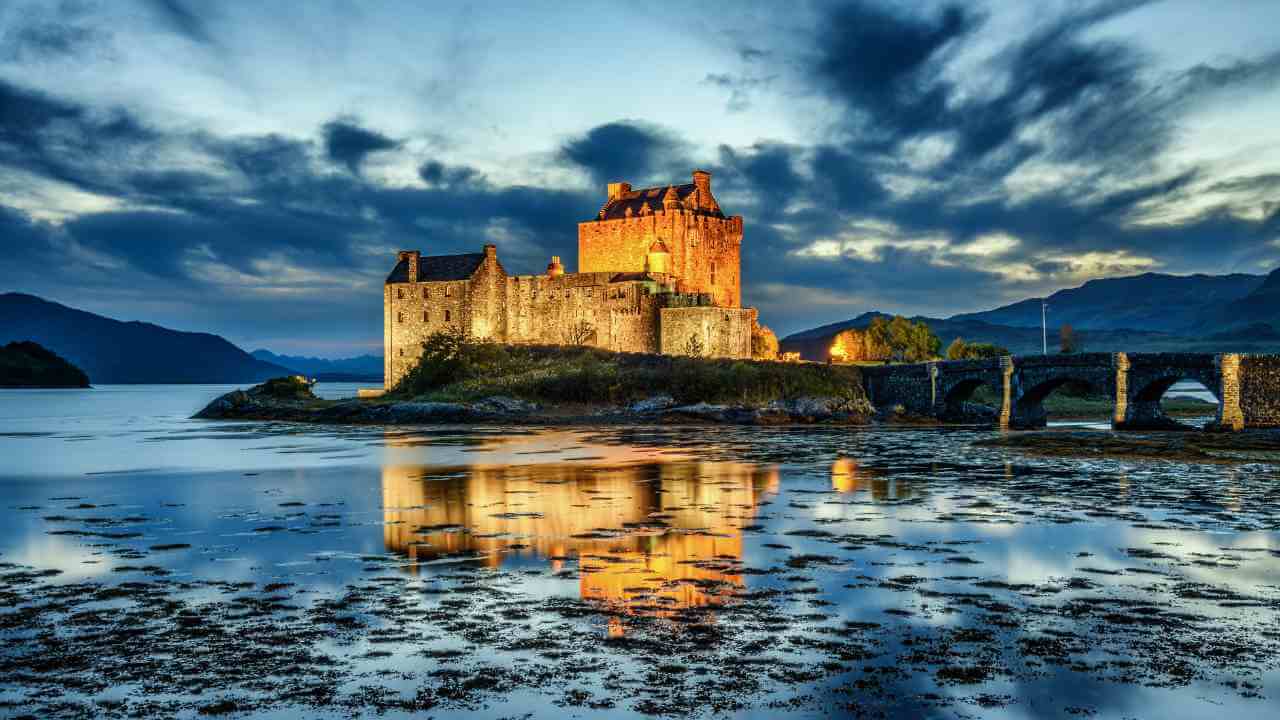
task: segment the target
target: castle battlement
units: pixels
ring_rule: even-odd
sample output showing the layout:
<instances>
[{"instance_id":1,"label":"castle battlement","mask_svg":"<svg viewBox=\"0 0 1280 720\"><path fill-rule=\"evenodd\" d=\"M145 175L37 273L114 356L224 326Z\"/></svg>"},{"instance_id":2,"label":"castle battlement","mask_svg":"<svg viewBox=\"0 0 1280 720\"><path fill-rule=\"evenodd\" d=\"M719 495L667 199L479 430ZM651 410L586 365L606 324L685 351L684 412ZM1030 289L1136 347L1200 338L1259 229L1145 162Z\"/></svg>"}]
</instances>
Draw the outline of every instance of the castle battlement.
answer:
<instances>
[{"instance_id":1,"label":"castle battlement","mask_svg":"<svg viewBox=\"0 0 1280 720\"><path fill-rule=\"evenodd\" d=\"M560 256L552 256L544 274L509 275L498 259L496 245L485 245L479 253L426 256L415 250L401 250L384 286L384 343L386 387L393 387L421 357L422 343L435 332L464 327L475 337L516 344L584 344L618 351L679 354L698 346L711 356L751 358L752 334L757 331L756 310L741 308L740 255L743 227L741 216L725 216L711 191L711 174L695 169L690 183L634 190L627 182L608 183L606 199L596 217L579 224L578 273L566 272Z\"/></svg>"}]
</instances>

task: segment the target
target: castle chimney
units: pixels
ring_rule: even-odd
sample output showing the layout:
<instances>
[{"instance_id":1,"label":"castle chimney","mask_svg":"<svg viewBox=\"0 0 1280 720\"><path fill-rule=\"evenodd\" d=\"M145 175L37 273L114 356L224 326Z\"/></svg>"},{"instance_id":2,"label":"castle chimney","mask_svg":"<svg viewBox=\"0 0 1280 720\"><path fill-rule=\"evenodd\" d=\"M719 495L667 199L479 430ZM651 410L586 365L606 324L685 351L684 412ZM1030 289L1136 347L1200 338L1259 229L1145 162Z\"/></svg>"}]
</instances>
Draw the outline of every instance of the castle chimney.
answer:
<instances>
[{"instance_id":1,"label":"castle chimney","mask_svg":"<svg viewBox=\"0 0 1280 720\"><path fill-rule=\"evenodd\" d=\"M631 187L630 183L624 182L615 182L613 183L608 183L607 186L608 199L613 200L631 191Z\"/></svg>"},{"instance_id":2,"label":"castle chimney","mask_svg":"<svg viewBox=\"0 0 1280 720\"><path fill-rule=\"evenodd\" d=\"M564 275L564 270L560 256L552 256L546 272L547 276L552 278Z\"/></svg>"},{"instance_id":3,"label":"castle chimney","mask_svg":"<svg viewBox=\"0 0 1280 720\"><path fill-rule=\"evenodd\" d=\"M408 263L407 277L409 282L413 283L417 282L419 276L420 258L420 251L401 250L397 255L398 259L397 263L407 261Z\"/></svg>"},{"instance_id":4,"label":"castle chimney","mask_svg":"<svg viewBox=\"0 0 1280 720\"><path fill-rule=\"evenodd\" d=\"M711 188L711 172L699 169L695 169L692 173L693 182L697 190L697 205L704 207L709 207L712 203Z\"/></svg>"}]
</instances>

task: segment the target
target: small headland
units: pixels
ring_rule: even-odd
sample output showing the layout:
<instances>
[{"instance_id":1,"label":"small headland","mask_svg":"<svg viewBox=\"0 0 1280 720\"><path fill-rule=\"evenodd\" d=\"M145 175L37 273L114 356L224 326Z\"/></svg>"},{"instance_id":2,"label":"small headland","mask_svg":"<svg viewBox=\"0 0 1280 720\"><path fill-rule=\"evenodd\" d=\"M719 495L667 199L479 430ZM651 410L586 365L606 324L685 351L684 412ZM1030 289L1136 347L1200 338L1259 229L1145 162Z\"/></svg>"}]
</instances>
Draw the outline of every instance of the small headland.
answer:
<instances>
[{"instance_id":1,"label":"small headland","mask_svg":"<svg viewBox=\"0 0 1280 720\"><path fill-rule=\"evenodd\" d=\"M0 388L90 388L88 376L79 368L37 343L29 341L16 341L0 347Z\"/></svg>"},{"instance_id":2,"label":"small headland","mask_svg":"<svg viewBox=\"0 0 1280 720\"><path fill-rule=\"evenodd\" d=\"M582 346L512 346L442 338L429 344L419 363L399 384L377 399L320 400L302 378L278 378L246 390L237 390L216 399L194 417L206 419L252 419L327 423L402 424L487 422L570 425L671 423L716 424L867 423L873 411L865 396L857 367L611 352Z\"/></svg>"}]
</instances>

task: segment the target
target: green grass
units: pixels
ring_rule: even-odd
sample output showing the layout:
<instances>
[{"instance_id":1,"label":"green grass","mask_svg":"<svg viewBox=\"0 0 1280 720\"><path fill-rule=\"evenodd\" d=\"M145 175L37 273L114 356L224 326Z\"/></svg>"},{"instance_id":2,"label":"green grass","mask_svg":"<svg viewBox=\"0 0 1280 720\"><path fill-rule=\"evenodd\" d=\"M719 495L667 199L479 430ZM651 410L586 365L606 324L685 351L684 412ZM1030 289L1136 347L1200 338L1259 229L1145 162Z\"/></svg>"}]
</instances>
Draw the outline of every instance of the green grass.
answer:
<instances>
[{"instance_id":1,"label":"green grass","mask_svg":"<svg viewBox=\"0 0 1280 720\"><path fill-rule=\"evenodd\" d=\"M459 336L433 336L424 347L424 355L418 366L389 393L392 398L449 401L469 401L500 395L541 403L622 404L666 393L681 403L705 402L759 404L808 396L834 397L857 401L865 401L857 367L620 353L579 346L512 346L472 341Z\"/></svg>"}]
</instances>

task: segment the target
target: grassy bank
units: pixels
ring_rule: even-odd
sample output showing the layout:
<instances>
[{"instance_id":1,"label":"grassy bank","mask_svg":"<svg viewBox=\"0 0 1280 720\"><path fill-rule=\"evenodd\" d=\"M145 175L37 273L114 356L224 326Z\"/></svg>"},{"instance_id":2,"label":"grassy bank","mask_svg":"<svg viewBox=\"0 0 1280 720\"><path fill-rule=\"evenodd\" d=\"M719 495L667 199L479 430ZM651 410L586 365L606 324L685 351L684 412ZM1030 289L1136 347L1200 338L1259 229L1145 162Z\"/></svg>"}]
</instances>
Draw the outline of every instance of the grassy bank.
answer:
<instances>
[{"instance_id":1,"label":"grassy bank","mask_svg":"<svg viewBox=\"0 0 1280 720\"><path fill-rule=\"evenodd\" d=\"M500 395L546 404L623 404L667 393L680 403L729 403L760 404L803 397L829 397L865 403L858 369L854 367L624 353L577 346L513 346L474 341L454 334L438 334L427 341L421 361L389 394L389 398L446 401L469 401Z\"/></svg>"}]
</instances>

